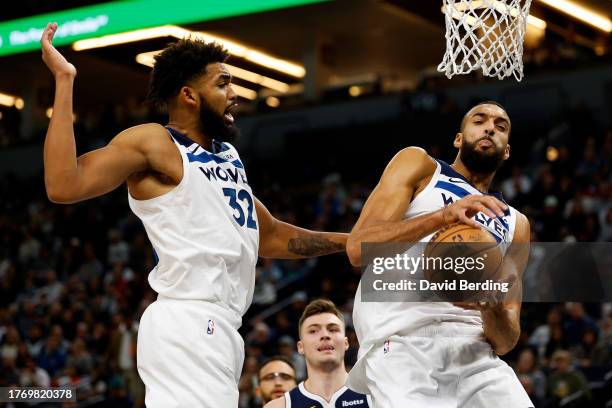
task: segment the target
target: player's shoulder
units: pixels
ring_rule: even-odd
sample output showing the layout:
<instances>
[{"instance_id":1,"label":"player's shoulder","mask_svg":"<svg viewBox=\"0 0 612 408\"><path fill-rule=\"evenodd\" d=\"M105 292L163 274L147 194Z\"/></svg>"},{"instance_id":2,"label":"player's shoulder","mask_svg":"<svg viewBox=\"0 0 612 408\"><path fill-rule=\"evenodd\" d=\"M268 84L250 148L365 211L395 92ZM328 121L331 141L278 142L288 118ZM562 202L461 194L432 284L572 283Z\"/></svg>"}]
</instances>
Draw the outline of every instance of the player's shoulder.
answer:
<instances>
[{"instance_id":1,"label":"player's shoulder","mask_svg":"<svg viewBox=\"0 0 612 408\"><path fill-rule=\"evenodd\" d=\"M163 126L157 123L146 123L131 127L122 131L110 143L119 144L140 145L144 148L153 144L171 141L167 129Z\"/></svg>"},{"instance_id":2,"label":"player's shoulder","mask_svg":"<svg viewBox=\"0 0 612 408\"><path fill-rule=\"evenodd\" d=\"M265 408L285 408L285 399L284 394L283 396L273 400L267 403L264 407Z\"/></svg>"},{"instance_id":3,"label":"player's shoulder","mask_svg":"<svg viewBox=\"0 0 612 408\"><path fill-rule=\"evenodd\" d=\"M517 210L513 207L515 214L516 219L515 224L515 232L513 241L518 242L530 242L531 226L528 217L524 214Z\"/></svg>"},{"instance_id":4,"label":"player's shoulder","mask_svg":"<svg viewBox=\"0 0 612 408\"><path fill-rule=\"evenodd\" d=\"M410 146L402 149L392 158L387 167L386 172L395 179L396 175L411 181L417 181L432 175L436 171L437 165L435 160L422 148L414 146Z\"/></svg>"},{"instance_id":5,"label":"player's shoulder","mask_svg":"<svg viewBox=\"0 0 612 408\"><path fill-rule=\"evenodd\" d=\"M402 149L395 155L391 161L397 163L398 165L416 168L423 168L433 170L436 168L436 162L423 148L415 146L410 146Z\"/></svg>"}]
</instances>

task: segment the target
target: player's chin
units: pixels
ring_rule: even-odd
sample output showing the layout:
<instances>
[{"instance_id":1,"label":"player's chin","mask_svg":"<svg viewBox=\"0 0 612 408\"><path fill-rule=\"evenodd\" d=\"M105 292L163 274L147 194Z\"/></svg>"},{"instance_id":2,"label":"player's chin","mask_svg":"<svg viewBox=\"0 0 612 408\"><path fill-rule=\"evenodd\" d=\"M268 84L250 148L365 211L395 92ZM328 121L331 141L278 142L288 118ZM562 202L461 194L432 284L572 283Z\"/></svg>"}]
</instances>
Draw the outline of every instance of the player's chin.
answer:
<instances>
[{"instance_id":1,"label":"player's chin","mask_svg":"<svg viewBox=\"0 0 612 408\"><path fill-rule=\"evenodd\" d=\"M326 354L320 356L319 361L320 364L325 364L334 363L340 360L342 358L334 353L324 353Z\"/></svg>"}]
</instances>

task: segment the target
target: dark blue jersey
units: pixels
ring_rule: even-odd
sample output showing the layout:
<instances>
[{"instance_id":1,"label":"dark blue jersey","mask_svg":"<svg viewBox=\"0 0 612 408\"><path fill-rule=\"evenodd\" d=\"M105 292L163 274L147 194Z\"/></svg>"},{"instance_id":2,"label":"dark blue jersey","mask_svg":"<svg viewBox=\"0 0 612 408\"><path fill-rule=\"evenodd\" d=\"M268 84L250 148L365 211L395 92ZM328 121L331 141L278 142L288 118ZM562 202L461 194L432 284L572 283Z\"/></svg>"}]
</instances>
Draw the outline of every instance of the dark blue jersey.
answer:
<instances>
[{"instance_id":1,"label":"dark blue jersey","mask_svg":"<svg viewBox=\"0 0 612 408\"><path fill-rule=\"evenodd\" d=\"M366 395L357 393L349 389L345 386L334 393L329 403L325 401L325 399L306 390L302 381L298 386L289 392L285 393L285 408L350 408L370 408L369 400Z\"/></svg>"}]
</instances>

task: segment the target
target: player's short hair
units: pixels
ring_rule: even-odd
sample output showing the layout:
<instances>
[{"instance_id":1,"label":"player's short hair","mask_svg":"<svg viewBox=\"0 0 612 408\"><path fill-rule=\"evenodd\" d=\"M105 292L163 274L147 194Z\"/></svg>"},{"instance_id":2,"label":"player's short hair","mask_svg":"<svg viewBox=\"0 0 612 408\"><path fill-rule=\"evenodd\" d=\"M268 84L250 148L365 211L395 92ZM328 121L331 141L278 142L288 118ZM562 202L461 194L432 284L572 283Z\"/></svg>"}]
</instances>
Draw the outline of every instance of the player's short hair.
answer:
<instances>
[{"instance_id":1,"label":"player's short hair","mask_svg":"<svg viewBox=\"0 0 612 408\"><path fill-rule=\"evenodd\" d=\"M301 333L301 329L303 324L306 319L312 316L325 313L330 313L336 316L345 324L343 315L333 302L327 299L316 299L308 304L305 308L299 320L298 329L299 333Z\"/></svg>"},{"instance_id":2,"label":"player's short hair","mask_svg":"<svg viewBox=\"0 0 612 408\"><path fill-rule=\"evenodd\" d=\"M261 371L264 367L270 363L277 361L280 361L286 363L294 372L294 374L296 370L294 365L291 361L291 360L284 356L280 355L276 355L265 360L264 361L260 366L259 370L258 371L258 378L262 377L261 376Z\"/></svg>"},{"instance_id":3,"label":"player's short hair","mask_svg":"<svg viewBox=\"0 0 612 408\"><path fill-rule=\"evenodd\" d=\"M178 94L181 88L190 81L206 73L207 64L225 62L229 55L228 51L218 43L213 42L207 43L201 40L185 38L168 45L162 52L154 57L155 62L150 79L147 100L157 106L162 107L166 105L169 99Z\"/></svg>"},{"instance_id":4,"label":"player's short hair","mask_svg":"<svg viewBox=\"0 0 612 408\"><path fill-rule=\"evenodd\" d=\"M478 106L485 105L493 105L497 106L503 110L507 115L507 111L506 109L503 105L498 102L491 100L487 100L478 103L474 105L467 111L462 120L461 123L460 127L460 131L463 132L467 118L468 113L476 107Z\"/></svg>"}]
</instances>

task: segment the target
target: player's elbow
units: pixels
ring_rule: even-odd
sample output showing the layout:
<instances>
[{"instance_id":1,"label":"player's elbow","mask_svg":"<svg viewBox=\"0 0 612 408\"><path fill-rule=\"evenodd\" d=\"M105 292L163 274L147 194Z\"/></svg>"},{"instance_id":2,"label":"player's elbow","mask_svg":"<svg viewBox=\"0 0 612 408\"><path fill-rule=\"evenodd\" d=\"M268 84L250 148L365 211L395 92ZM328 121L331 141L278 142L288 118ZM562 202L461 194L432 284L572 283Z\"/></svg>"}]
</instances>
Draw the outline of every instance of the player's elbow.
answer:
<instances>
[{"instance_id":1,"label":"player's elbow","mask_svg":"<svg viewBox=\"0 0 612 408\"><path fill-rule=\"evenodd\" d=\"M361 264L361 241L359 240L351 233L348 238L346 248L347 255L351 264L355 267L359 267Z\"/></svg>"},{"instance_id":2,"label":"player's elbow","mask_svg":"<svg viewBox=\"0 0 612 408\"><path fill-rule=\"evenodd\" d=\"M48 199L53 203L60 204L71 204L78 201L70 192L70 190L56 183L52 183L46 182L45 186Z\"/></svg>"}]
</instances>

